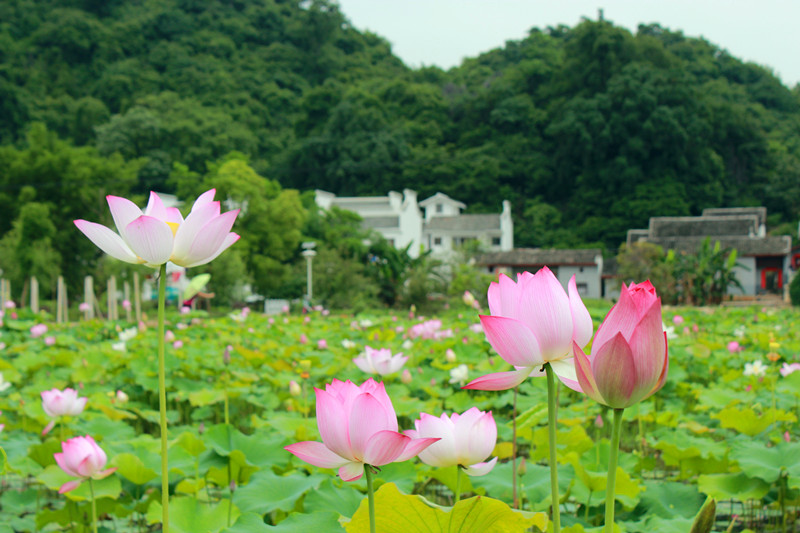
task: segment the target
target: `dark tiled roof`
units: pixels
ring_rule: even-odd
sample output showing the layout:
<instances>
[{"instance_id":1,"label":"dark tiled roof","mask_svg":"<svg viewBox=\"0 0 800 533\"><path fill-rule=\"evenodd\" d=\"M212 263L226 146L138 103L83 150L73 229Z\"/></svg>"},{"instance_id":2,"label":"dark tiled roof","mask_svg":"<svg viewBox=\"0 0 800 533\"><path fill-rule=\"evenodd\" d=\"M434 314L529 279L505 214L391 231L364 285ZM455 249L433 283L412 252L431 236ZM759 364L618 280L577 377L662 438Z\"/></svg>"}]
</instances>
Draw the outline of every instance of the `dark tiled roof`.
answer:
<instances>
[{"instance_id":1,"label":"dark tiled roof","mask_svg":"<svg viewBox=\"0 0 800 533\"><path fill-rule=\"evenodd\" d=\"M722 248L735 248L739 256L775 256L788 254L791 249L791 236L767 236L763 237L729 236L715 237L711 236L711 242L712 246L715 241L719 241ZM648 241L661 246L666 250L671 249L681 252L696 253L702 245L706 236L697 236L695 237L677 237L649 238Z\"/></svg>"},{"instance_id":2,"label":"dark tiled roof","mask_svg":"<svg viewBox=\"0 0 800 533\"><path fill-rule=\"evenodd\" d=\"M696 217L651 217L649 228L650 240L665 238L680 237L733 236L747 236L758 232L758 216L750 214L745 215Z\"/></svg>"},{"instance_id":3,"label":"dark tiled roof","mask_svg":"<svg viewBox=\"0 0 800 533\"><path fill-rule=\"evenodd\" d=\"M601 249L561 249L520 248L509 251L486 253L475 258L477 263L483 265L512 266L538 266L579 265L583 266L594 265L596 257L602 255Z\"/></svg>"},{"instance_id":4,"label":"dark tiled roof","mask_svg":"<svg viewBox=\"0 0 800 533\"><path fill-rule=\"evenodd\" d=\"M500 230L500 214L463 214L458 216L452 216L432 217L429 221L425 222L424 230L470 231L493 230Z\"/></svg>"},{"instance_id":5,"label":"dark tiled roof","mask_svg":"<svg viewBox=\"0 0 800 533\"><path fill-rule=\"evenodd\" d=\"M743 215L753 215L757 216L759 224L766 224L767 212L766 207L741 207L719 208L705 208L702 213L703 217L720 216Z\"/></svg>"}]
</instances>

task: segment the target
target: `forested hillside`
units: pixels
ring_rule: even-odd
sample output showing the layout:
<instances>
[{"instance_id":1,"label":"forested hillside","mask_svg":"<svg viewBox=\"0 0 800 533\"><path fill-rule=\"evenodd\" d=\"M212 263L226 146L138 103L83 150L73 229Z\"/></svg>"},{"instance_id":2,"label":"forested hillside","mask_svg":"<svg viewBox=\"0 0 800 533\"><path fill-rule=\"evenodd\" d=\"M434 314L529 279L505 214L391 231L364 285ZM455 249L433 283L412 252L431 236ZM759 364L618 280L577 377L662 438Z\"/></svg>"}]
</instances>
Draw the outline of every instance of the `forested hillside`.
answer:
<instances>
[{"instance_id":1,"label":"forested hillside","mask_svg":"<svg viewBox=\"0 0 800 533\"><path fill-rule=\"evenodd\" d=\"M240 255L243 267L252 274L279 279L284 264L296 255L306 213L298 195L285 189L324 189L343 194L380 194L409 187L424 195L440 190L468 204L471 211L497 211L505 197L513 202L517 246L578 246L598 243L614 251L628 228L644 226L650 215L689 215L709 206L767 205L773 225L796 223L800 210L800 88L788 89L765 68L735 59L714 44L654 25L641 27L635 35L606 21L586 21L572 28L533 28L527 38L468 61L452 70L406 68L382 37L354 30L334 2L321 0L6 0L0 4L0 246L2 269L23 271L55 265L74 284L97 252L70 224L72 218L108 220L104 194L141 195L151 189L187 196L219 182L222 193L240 201L259 196L262 204L243 222L252 232ZM255 241L273 235L267 247Z\"/></svg>"}]
</instances>

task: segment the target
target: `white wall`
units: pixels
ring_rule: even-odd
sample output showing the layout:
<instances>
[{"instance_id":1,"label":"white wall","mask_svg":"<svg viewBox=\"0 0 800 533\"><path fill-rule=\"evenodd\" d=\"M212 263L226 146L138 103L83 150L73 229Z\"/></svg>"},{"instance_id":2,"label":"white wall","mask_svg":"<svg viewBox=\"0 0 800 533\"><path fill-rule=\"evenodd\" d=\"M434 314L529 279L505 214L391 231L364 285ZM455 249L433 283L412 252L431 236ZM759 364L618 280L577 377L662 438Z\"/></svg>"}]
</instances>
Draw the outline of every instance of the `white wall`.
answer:
<instances>
[{"instance_id":1,"label":"white wall","mask_svg":"<svg viewBox=\"0 0 800 533\"><path fill-rule=\"evenodd\" d=\"M739 256L736 261L750 270L747 270L738 266L734 268L735 275L742 285L743 291L734 286L729 286L727 293L734 295L756 295L756 288L760 286L760 279L758 279L758 273L756 269L756 261L754 257L743 257Z\"/></svg>"},{"instance_id":2,"label":"white wall","mask_svg":"<svg viewBox=\"0 0 800 533\"><path fill-rule=\"evenodd\" d=\"M597 266L586 266L582 267L574 266L559 266L557 270L557 278L566 291L568 288L568 284L571 277L575 274L576 282L579 286L584 282L586 285L586 290L581 292L581 298L593 298L597 299L601 298L601 278L599 270Z\"/></svg>"}]
</instances>

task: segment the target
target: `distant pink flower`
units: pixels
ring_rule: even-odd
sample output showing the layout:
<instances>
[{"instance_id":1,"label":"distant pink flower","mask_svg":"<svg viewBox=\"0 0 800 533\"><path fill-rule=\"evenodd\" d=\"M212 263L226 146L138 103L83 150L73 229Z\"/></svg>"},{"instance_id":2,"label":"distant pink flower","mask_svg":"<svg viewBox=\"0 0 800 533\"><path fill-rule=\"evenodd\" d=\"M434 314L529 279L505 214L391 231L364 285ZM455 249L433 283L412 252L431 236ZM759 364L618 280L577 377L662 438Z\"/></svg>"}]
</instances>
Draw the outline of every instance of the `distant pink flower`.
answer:
<instances>
[{"instance_id":1,"label":"distant pink flower","mask_svg":"<svg viewBox=\"0 0 800 533\"><path fill-rule=\"evenodd\" d=\"M282 312L284 313L288 313L290 310L289 306L288 305L284 305L282 308Z\"/></svg>"},{"instance_id":2,"label":"distant pink flower","mask_svg":"<svg viewBox=\"0 0 800 533\"><path fill-rule=\"evenodd\" d=\"M317 344L319 349L327 349L328 345L326 339L320 339Z\"/></svg>"},{"instance_id":3,"label":"distant pink flower","mask_svg":"<svg viewBox=\"0 0 800 533\"><path fill-rule=\"evenodd\" d=\"M594 423L596 427L600 428L604 427L604 421L601 415L599 413L596 418Z\"/></svg>"},{"instance_id":4,"label":"distant pink flower","mask_svg":"<svg viewBox=\"0 0 800 533\"><path fill-rule=\"evenodd\" d=\"M271 325L275 323L275 319L273 317L269 317L268 322Z\"/></svg>"},{"instance_id":5,"label":"distant pink flower","mask_svg":"<svg viewBox=\"0 0 800 533\"><path fill-rule=\"evenodd\" d=\"M595 401L616 409L629 407L649 397L661 388L666 380L668 369L668 348L661 315L661 301L651 283L647 281L629 286L623 284L618 302L613 306L598 329L592 344L591 353L588 357L578 345L572 346L575 355L577 376L583 391Z\"/></svg>"},{"instance_id":6,"label":"distant pink flower","mask_svg":"<svg viewBox=\"0 0 800 533\"><path fill-rule=\"evenodd\" d=\"M477 324L471 324L469 327L470 330L475 333L480 334L484 333L484 331L483 326L479 323L475 323Z\"/></svg>"},{"instance_id":7,"label":"distant pink flower","mask_svg":"<svg viewBox=\"0 0 800 533\"><path fill-rule=\"evenodd\" d=\"M42 406L45 413L50 417L55 417L69 415L79 415L84 409L88 399L85 397L79 398L77 391L71 388L67 388L62 391L54 388L50 390L41 392Z\"/></svg>"},{"instance_id":8,"label":"distant pink flower","mask_svg":"<svg viewBox=\"0 0 800 533\"><path fill-rule=\"evenodd\" d=\"M6 309L15 309L16 307L16 305L14 301L13 300L9 300L4 303Z\"/></svg>"},{"instance_id":9,"label":"distant pink flower","mask_svg":"<svg viewBox=\"0 0 800 533\"><path fill-rule=\"evenodd\" d=\"M291 380L289 384L289 391L290 395L295 397L300 395L302 393L302 389L300 385L294 380Z\"/></svg>"},{"instance_id":10,"label":"distant pink flower","mask_svg":"<svg viewBox=\"0 0 800 533\"><path fill-rule=\"evenodd\" d=\"M440 439L419 453L419 457L422 462L431 466L443 468L459 465L470 476L482 476L488 474L496 464L497 456L488 462L484 462L491 454L496 446L497 428L491 412L483 412L474 406L461 414L454 413L449 416L445 413L438 417L423 412L415 422L415 430L408 430L403 433L411 438L436 438Z\"/></svg>"},{"instance_id":11,"label":"distant pink flower","mask_svg":"<svg viewBox=\"0 0 800 533\"><path fill-rule=\"evenodd\" d=\"M188 306L182 306L180 310L180 313L186 315L184 314L188 314L191 312L191 308Z\"/></svg>"},{"instance_id":12,"label":"distant pink flower","mask_svg":"<svg viewBox=\"0 0 800 533\"><path fill-rule=\"evenodd\" d=\"M86 302L81 302L79 305L79 311L83 313L88 312L90 309L90 304L89 304Z\"/></svg>"},{"instance_id":13,"label":"distant pink flower","mask_svg":"<svg viewBox=\"0 0 800 533\"><path fill-rule=\"evenodd\" d=\"M58 492L63 494L75 489L86 479L92 479L99 480L107 477L114 472L116 468L103 469L108 461L105 453L96 443L92 437L87 435L83 437L76 437L61 443L62 453L54 453L54 458L61 469L69 475L80 479L68 482L62 485Z\"/></svg>"},{"instance_id":14,"label":"distant pink flower","mask_svg":"<svg viewBox=\"0 0 800 533\"><path fill-rule=\"evenodd\" d=\"M739 352L743 350L742 346L736 341L732 341L728 343L727 348L728 349L730 353L735 353Z\"/></svg>"},{"instance_id":15,"label":"distant pink flower","mask_svg":"<svg viewBox=\"0 0 800 533\"><path fill-rule=\"evenodd\" d=\"M413 380L411 372L407 369L404 369L401 376L401 382L405 384L410 384Z\"/></svg>"},{"instance_id":16,"label":"distant pink flower","mask_svg":"<svg viewBox=\"0 0 800 533\"><path fill-rule=\"evenodd\" d=\"M220 213L220 202L214 201L215 189L211 189L198 197L185 221L177 207L166 208L157 193L151 192L148 204L144 212L132 202L124 198L108 195L107 199L118 233L103 225L80 219L74 221L75 225L97 246L105 253L117 259L130 263L157 267L169 261L187 268L210 262L239 239L238 234L230 232L239 210Z\"/></svg>"},{"instance_id":17,"label":"distant pink flower","mask_svg":"<svg viewBox=\"0 0 800 533\"><path fill-rule=\"evenodd\" d=\"M452 349L448 348L445 353L445 358L448 363L452 363L456 362L457 358L456 354L455 353Z\"/></svg>"},{"instance_id":18,"label":"distant pink flower","mask_svg":"<svg viewBox=\"0 0 800 533\"><path fill-rule=\"evenodd\" d=\"M130 310L132 306L130 301L126 299L124 299L121 303L122 306L124 310Z\"/></svg>"},{"instance_id":19,"label":"distant pink flower","mask_svg":"<svg viewBox=\"0 0 800 533\"><path fill-rule=\"evenodd\" d=\"M308 342L308 338L305 333L302 333L299 338L299 343L302 344L307 344Z\"/></svg>"},{"instance_id":20,"label":"distant pink flower","mask_svg":"<svg viewBox=\"0 0 800 533\"><path fill-rule=\"evenodd\" d=\"M35 338L39 337L45 333L46 333L48 328L45 324L39 324L32 326L30 329L30 333L33 338Z\"/></svg>"},{"instance_id":21,"label":"distant pink flower","mask_svg":"<svg viewBox=\"0 0 800 533\"><path fill-rule=\"evenodd\" d=\"M491 315L480 315L481 323L490 344L505 361L514 367L513 371L488 374L470 382L463 388L482 390L507 390L517 386L530 376L544 376L543 367L547 362L563 384L576 390L581 390L575 374L575 364L572 346L575 342L581 347L586 346L591 338L593 329L591 316L580 298L574 275L568 282L568 294L548 267L544 267L535 274L525 272L518 274L516 282L504 274L500 274L498 282L491 283L488 293L488 302Z\"/></svg>"},{"instance_id":22,"label":"distant pink flower","mask_svg":"<svg viewBox=\"0 0 800 533\"><path fill-rule=\"evenodd\" d=\"M322 316L328 316L330 313L331 312L327 309L323 309L321 312Z\"/></svg>"},{"instance_id":23,"label":"distant pink flower","mask_svg":"<svg viewBox=\"0 0 800 533\"><path fill-rule=\"evenodd\" d=\"M699 326L696 324L695 323L692 327L692 331L695 333L699 332Z\"/></svg>"},{"instance_id":24,"label":"distant pink flower","mask_svg":"<svg viewBox=\"0 0 800 533\"><path fill-rule=\"evenodd\" d=\"M348 381L343 382L336 379L324 389L316 389L316 416L318 428L323 442L306 441L288 445L285 449L307 463L323 468L337 469L340 477L345 481L354 481L361 478L366 465L379 466L410 459L439 439L433 438L412 438L399 432L395 411L382 383L369 379L360 386Z\"/></svg>"},{"instance_id":25,"label":"distant pink flower","mask_svg":"<svg viewBox=\"0 0 800 533\"><path fill-rule=\"evenodd\" d=\"M174 349L178 349L182 348L184 344L182 340L175 340L173 343L173 347Z\"/></svg>"},{"instance_id":26,"label":"distant pink flower","mask_svg":"<svg viewBox=\"0 0 800 533\"><path fill-rule=\"evenodd\" d=\"M677 326L678 326L684 323L684 318L680 315L675 315L673 318L673 323Z\"/></svg>"},{"instance_id":27,"label":"distant pink flower","mask_svg":"<svg viewBox=\"0 0 800 533\"><path fill-rule=\"evenodd\" d=\"M780 370L780 374L784 377L786 377L791 374L799 370L800 370L800 363L793 363L789 364L784 362Z\"/></svg>"},{"instance_id":28,"label":"distant pink flower","mask_svg":"<svg viewBox=\"0 0 800 533\"><path fill-rule=\"evenodd\" d=\"M50 346L55 345L56 341L56 340L54 336L47 336L44 340L45 344L48 346Z\"/></svg>"},{"instance_id":29,"label":"distant pink flower","mask_svg":"<svg viewBox=\"0 0 800 533\"><path fill-rule=\"evenodd\" d=\"M171 330L167 330L165 333L165 341L168 342L172 342L176 339L175 335Z\"/></svg>"},{"instance_id":30,"label":"distant pink flower","mask_svg":"<svg viewBox=\"0 0 800 533\"><path fill-rule=\"evenodd\" d=\"M362 371L372 374L388 375L399 371L409 358L401 353L393 355L389 349L374 349L369 346L365 346L365 352L352 360Z\"/></svg>"},{"instance_id":31,"label":"distant pink flower","mask_svg":"<svg viewBox=\"0 0 800 533\"><path fill-rule=\"evenodd\" d=\"M62 391L54 388L50 390L41 392L42 403L42 407L45 413L53 419L45 426L42 432L44 436L54 427L56 418L60 416L73 416L82 413L84 409L88 399L84 397L79 398L77 391L71 388L67 388Z\"/></svg>"},{"instance_id":32,"label":"distant pink flower","mask_svg":"<svg viewBox=\"0 0 800 533\"><path fill-rule=\"evenodd\" d=\"M789 432L790 431L785 431L783 435L783 438L785 442L790 442L791 440L791 436Z\"/></svg>"},{"instance_id":33,"label":"distant pink flower","mask_svg":"<svg viewBox=\"0 0 800 533\"><path fill-rule=\"evenodd\" d=\"M188 325L184 323L178 323L177 322L176 327L178 330L184 330L188 328Z\"/></svg>"}]
</instances>

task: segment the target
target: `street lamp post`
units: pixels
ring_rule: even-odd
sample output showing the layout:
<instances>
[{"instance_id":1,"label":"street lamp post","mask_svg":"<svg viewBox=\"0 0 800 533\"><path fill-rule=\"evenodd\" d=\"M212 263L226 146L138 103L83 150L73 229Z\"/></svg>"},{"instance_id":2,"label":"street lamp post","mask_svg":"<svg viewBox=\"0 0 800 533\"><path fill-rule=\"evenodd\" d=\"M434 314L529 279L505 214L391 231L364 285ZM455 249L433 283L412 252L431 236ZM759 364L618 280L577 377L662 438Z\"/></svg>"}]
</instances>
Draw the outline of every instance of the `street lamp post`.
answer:
<instances>
[{"instance_id":1,"label":"street lamp post","mask_svg":"<svg viewBox=\"0 0 800 533\"><path fill-rule=\"evenodd\" d=\"M313 258L318 253L312 248L316 247L314 242L305 242L301 245L304 249L302 255L306 258L307 264L307 287L306 296L309 304L309 306L313 296L312 275L312 262Z\"/></svg>"}]
</instances>

